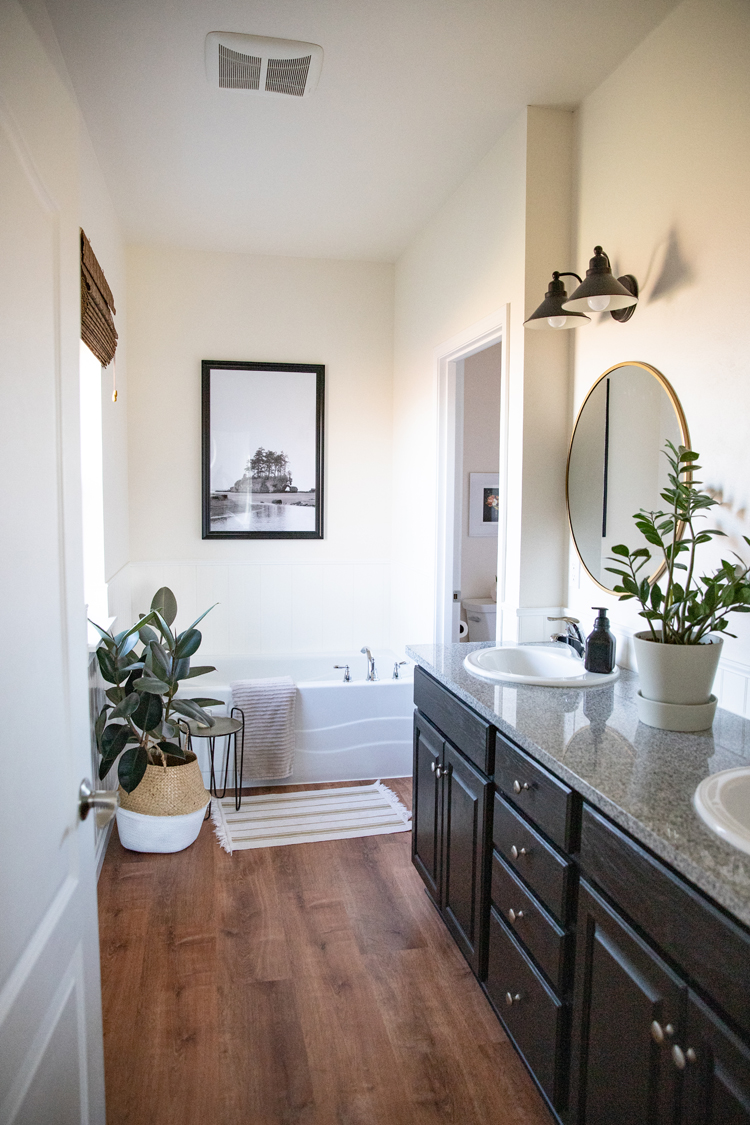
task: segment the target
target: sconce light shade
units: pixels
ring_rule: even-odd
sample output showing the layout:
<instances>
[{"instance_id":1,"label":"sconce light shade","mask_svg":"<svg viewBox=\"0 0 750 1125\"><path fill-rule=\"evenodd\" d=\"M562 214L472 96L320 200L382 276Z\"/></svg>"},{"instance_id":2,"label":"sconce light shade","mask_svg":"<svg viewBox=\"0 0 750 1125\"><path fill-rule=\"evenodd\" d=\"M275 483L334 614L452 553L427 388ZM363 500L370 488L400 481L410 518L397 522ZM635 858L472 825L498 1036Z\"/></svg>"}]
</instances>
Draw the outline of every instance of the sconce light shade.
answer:
<instances>
[{"instance_id":1,"label":"sconce light shade","mask_svg":"<svg viewBox=\"0 0 750 1125\"><path fill-rule=\"evenodd\" d=\"M567 299L567 294L564 283L560 279L560 273L555 271L546 293L544 301L524 323L526 327L533 329L565 329L574 328L590 322L590 317L581 312L575 311L571 312L564 309L563 304ZM563 276L578 276L567 274Z\"/></svg>"},{"instance_id":2,"label":"sconce light shade","mask_svg":"<svg viewBox=\"0 0 750 1125\"><path fill-rule=\"evenodd\" d=\"M563 311L568 312L608 311L613 313L633 307L638 303L638 288L636 280L629 274L618 279L613 276L609 259L600 246L596 246L585 279L563 304ZM626 315L615 318L621 320L629 319L632 311Z\"/></svg>"}]
</instances>

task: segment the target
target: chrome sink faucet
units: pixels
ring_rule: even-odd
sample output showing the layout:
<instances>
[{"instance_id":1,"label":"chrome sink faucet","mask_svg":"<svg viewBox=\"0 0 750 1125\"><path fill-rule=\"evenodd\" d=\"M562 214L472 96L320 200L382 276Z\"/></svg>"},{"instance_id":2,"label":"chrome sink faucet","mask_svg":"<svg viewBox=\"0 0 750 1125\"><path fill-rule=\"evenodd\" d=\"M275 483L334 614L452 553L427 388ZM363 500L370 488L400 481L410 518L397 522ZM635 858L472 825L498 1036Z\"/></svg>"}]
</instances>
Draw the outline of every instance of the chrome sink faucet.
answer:
<instances>
[{"instance_id":1,"label":"chrome sink faucet","mask_svg":"<svg viewBox=\"0 0 750 1125\"><path fill-rule=\"evenodd\" d=\"M565 633L551 634L551 640L566 643L575 650L583 660L585 649L585 641L579 627L579 619L566 616L561 617L548 617L547 621L561 621L565 622Z\"/></svg>"},{"instance_id":2,"label":"chrome sink faucet","mask_svg":"<svg viewBox=\"0 0 750 1125\"><path fill-rule=\"evenodd\" d=\"M368 669L366 677L366 681L375 682L378 678L375 667L375 661L369 648L363 647L360 652L367 656Z\"/></svg>"}]
</instances>

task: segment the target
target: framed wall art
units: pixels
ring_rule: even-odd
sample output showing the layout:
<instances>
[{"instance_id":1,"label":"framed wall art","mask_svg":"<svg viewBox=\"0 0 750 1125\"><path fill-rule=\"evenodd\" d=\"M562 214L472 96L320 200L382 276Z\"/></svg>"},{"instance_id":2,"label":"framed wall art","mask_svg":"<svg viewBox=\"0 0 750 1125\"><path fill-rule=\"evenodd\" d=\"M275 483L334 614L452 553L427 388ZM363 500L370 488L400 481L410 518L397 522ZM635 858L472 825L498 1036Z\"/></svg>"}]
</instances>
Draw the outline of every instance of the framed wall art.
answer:
<instances>
[{"instance_id":1,"label":"framed wall art","mask_svg":"<svg viewBox=\"0 0 750 1125\"><path fill-rule=\"evenodd\" d=\"M204 539L323 539L323 460L325 367L319 364L207 361L202 362L202 534Z\"/></svg>"},{"instance_id":2,"label":"framed wall art","mask_svg":"<svg viewBox=\"0 0 750 1125\"><path fill-rule=\"evenodd\" d=\"M499 473L469 473L469 537L486 537L497 536L498 532L499 508Z\"/></svg>"}]
</instances>

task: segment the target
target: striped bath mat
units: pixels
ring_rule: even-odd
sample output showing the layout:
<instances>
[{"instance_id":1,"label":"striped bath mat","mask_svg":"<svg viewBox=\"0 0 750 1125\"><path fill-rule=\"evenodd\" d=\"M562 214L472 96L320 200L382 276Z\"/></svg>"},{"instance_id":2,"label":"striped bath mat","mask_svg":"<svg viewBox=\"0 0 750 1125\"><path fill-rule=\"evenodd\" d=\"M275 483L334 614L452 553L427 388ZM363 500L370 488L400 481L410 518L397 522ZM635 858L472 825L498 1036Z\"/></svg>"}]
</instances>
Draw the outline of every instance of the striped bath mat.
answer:
<instances>
[{"instance_id":1,"label":"striped bath mat","mask_svg":"<svg viewBox=\"0 0 750 1125\"><path fill-rule=\"evenodd\" d=\"M233 797L212 800L212 816L217 836L223 848L230 854L235 850L278 846L307 842L333 840L409 831L411 827L411 815L395 794L379 781L365 785L243 797L241 811L235 810Z\"/></svg>"}]
</instances>

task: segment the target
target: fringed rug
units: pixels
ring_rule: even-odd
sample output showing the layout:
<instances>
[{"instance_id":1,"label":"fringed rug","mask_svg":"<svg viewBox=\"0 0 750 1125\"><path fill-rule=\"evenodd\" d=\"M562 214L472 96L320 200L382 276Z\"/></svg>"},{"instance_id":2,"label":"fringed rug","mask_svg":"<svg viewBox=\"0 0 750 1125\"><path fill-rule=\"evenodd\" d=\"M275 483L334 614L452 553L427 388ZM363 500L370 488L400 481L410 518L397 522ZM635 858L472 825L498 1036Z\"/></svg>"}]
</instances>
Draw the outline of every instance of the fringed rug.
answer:
<instances>
[{"instance_id":1,"label":"fringed rug","mask_svg":"<svg viewBox=\"0 0 750 1125\"><path fill-rule=\"evenodd\" d=\"M269 847L308 842L333 840L409 831L411 827L411 814L394 793L380 782L365 785L243 797L241 811L235 811L234 797L212 800L212 816L217 836L223 848L230 854L235 850Z\"/></svg>"}]
</instances>

